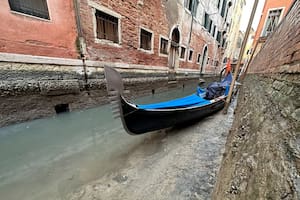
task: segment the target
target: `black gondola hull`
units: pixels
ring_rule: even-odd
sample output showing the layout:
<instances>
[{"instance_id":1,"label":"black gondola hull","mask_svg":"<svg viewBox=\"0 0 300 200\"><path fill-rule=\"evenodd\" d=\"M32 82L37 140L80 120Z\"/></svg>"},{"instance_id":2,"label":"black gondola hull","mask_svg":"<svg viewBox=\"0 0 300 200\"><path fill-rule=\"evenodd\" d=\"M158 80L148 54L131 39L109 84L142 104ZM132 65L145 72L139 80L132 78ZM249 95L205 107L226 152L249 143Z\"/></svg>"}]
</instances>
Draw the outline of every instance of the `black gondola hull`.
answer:
<instances>
[{"instance_id":1,"label":"black gondola hull","mask_svg":"<svg viewBox=\"0 0 300 200\"><path fill-rule=\"evenodd\" d=\"M168 128L180 124L192 121L203 118L217 111L221 110L224 106L225 102L225 98L220 98L214 102L210 104L202 106L198 106L185 108L167 109L158 109L148 110L140 109L130 104L121 96L121 117L124 127L129 133L134 135Z\"/></svg>"}]
</instances>

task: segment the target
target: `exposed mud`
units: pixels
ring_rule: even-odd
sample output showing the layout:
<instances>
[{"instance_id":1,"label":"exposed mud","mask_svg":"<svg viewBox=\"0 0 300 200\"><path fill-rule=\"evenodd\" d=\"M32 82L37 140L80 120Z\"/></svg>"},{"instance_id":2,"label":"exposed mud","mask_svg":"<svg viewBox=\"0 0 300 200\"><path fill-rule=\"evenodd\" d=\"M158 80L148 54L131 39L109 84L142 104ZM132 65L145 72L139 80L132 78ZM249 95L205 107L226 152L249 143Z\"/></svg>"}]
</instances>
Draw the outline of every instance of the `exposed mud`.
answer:
<instances>
[{"instance_id":1,"label":"exposed mud","mask_svg":"<svg viewBox=\"0 0 300 200\"><path fill-rule=\"evenodd\" d=\"M218 172L226 139L233 120L233 110L231 108L228 114L224 115L220 112L190 126L178 128L159 133L156 133L133 151L128 154L124 162L120 162L120 168L104 175L101 178L79 188L75 191L66 197L70 200L90 200L94 199L127 200L153 200L158 200L210 199L211 195L216 179L216 173Z\"/></svg>"}]
</instances>

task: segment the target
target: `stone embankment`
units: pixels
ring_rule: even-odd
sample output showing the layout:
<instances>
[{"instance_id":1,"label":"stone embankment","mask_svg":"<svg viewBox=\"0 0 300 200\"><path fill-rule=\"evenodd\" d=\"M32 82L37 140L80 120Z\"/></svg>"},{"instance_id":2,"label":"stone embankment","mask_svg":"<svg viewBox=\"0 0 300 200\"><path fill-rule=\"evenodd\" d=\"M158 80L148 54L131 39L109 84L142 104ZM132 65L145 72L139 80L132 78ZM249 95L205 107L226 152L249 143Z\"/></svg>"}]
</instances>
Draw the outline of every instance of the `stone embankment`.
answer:
<instances>
[{"instance_id":1,"label":"stone embankment","mask_svg":"<svg viewBox=\"0 0 300 200\"><path fill-rule=\"evenodd\" d=\"M300 199L300 33L300 0L295 0L286 17L272 34L268 38L266 42L251 64L249 71L253 73L248 75L243 84L239 94L238 103L235 120L232 128L228 136L224 156L216 185L214 189L213 199L243 200L248 199Z\"/></svg>"},{"instance_id":2,"label":"stone embankment","mask_svg":"<svg viewBox=\"0 0 300 200\"><path fill-rule=\"evenodd\" d=\"M245 81L239 95L235 119L233 126L228 136L225 152L214 193L213 199L299 199L300 189L300 137L299 126L300 116L299 110L300 84L298 75L281 76L275 78L251 75Z\"/></svg>"},{"instance_id":3,"label":"stone embankment","mask_svg":"<svg viewBox=\"0 0 300 200\"><path fill-rule=\"evenodd\" d=\"M174 87L183 87L188 84L198 82L199 80L199 72L178 69L176 72L170 73L167 67L147 67L136 65L132 65L117 63L108 63L92 61L86 61L84 66L81 60L69 59L61 59L45 57L21 55L16 55L1 53L0 58L0 127L10 124L54 115L59 112L58 108L63 108L63 110L75 110L94 107L108 102L105 79L104 78L103 66L110 66L115 68L120 71L125 83L125 88L130 91L130 96L133 97L145 95L149 95L154 92L164 91ZM209 82L211 77L205 78Z\"/></svg>"}]
</instances>

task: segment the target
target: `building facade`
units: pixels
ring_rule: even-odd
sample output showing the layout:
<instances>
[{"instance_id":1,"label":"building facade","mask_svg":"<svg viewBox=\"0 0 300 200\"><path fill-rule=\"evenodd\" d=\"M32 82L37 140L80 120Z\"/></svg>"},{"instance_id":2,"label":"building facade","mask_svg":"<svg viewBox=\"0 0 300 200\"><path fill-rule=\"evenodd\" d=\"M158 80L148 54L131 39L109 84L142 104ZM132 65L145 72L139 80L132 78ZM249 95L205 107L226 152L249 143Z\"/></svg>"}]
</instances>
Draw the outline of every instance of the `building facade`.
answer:
<instances>
[{"instance_id":1,"label":"building facade","mask_svg":"<svg viewBox=\"0 0 300 200\"><path fill-rule=\"evenodd\" d=\"M224 61L222 62L226 62L226 58L230 58L233 60L237 60L239 55L239 50L242 43L241 42L241 37L242 33L240 31L240 25L243 9L246 3L245 0L235 0L233 9L232 14L232 19L230 25L229 32L227 38L226 50L224 56Z\"/></svg>"},{"instance_id":2,"label":"building facade","mask_svg":"<svg viewBox=\"0 0 300 200\"><path fill-rule=\"evenodd\" d=\"M76 40L77 34L74 9L73 8L73 2L69 0L67 1L48 1L44 0L36 1L23 0L25 1L15 0L5 0L0 2L0 49L0 53L11 53L32 55L39 56L45 56L67 58L77 58L78 55L76 47Z\"/></svg>"},{"instance_id":3,"label":"building facade","mask_svg":"<svg viewBox=\"0 0 300 200\"><path fill-rule=\"evenodd\" d=\"M140 65L146 66L158 66L167 67L172 70L182 69L192 69L210 73L215 71L221 58L222 34L226 29L226 23L228 16L228 11L231 4L226 0L216 0L212 1L204 0L200 1L196 0L178 0L169 1L161 0L145 1L141 0L119 1L110 1L104 2L100 0L81 0L79 4L80 10L80 17L84 43L83 53L88 59L92 60Z\"/></svg>"},{"instance_id":4,"label":"building facade","mask_svg":"<svg viewBox=\"0 0 300 200\"><path fill-rule=\"evenodd\" d=\"M265 42L267 38L276 28L287 13L290 7L293 2L293 0L284 0L280 1L274 0L266 0L264 6L259 23L256 32L254 39L253 46L254 49L257 43L257 47L254 51L255 56L256 55L262 47L262 46Z\"/></svg>"},{"instance_id":5,"label":"building facade","mask_svg":"<svg viewBox=\"0 0 300 200\"><path fill-rule=\"evenodd\" d=\"M171 70L190 69L204 73L216 72L224 51L225 37L229 25L232 1L228 0L174 0L170 1L162 0L145 1L141 0L120 1L116 0L104 1L100 0L36 1L5 0L1 1L0 16L5 20L1 20L0 52L64 58L79 58L94 61L102 61L108 63L116 63L141 66L145 68L156 66L165 67Z\"/></svg>"}]
</instances>

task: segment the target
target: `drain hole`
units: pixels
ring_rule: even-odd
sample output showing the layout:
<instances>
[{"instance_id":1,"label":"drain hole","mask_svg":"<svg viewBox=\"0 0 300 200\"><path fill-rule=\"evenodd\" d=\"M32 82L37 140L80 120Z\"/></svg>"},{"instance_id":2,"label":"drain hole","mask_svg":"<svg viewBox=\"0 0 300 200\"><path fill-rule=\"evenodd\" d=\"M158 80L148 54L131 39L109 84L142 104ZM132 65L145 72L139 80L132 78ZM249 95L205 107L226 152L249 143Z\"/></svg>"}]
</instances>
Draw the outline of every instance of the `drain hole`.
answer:
<instances>
[{"instance_id":1,"label":"drain hole","mask_svg":"<svg viewBox=\"0 0 300 200\"><path fill-rule=\"evenodd\" d=\"M57 114L68 112L69 112L69 104L59 104L55 106L55 110Z\"/></svg>"}]
</instances>

